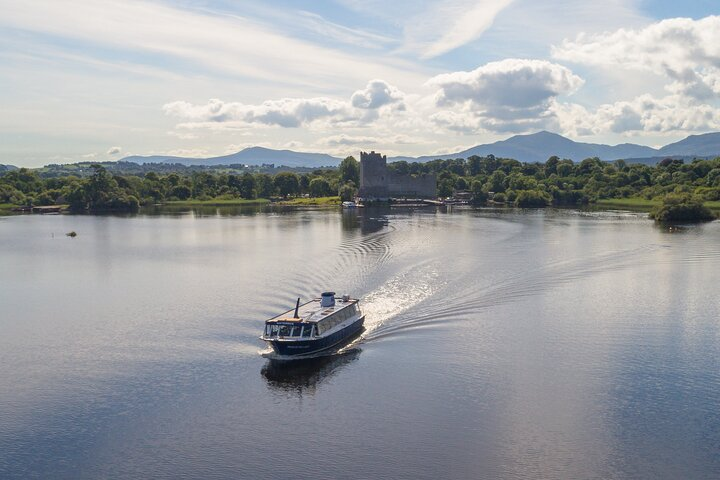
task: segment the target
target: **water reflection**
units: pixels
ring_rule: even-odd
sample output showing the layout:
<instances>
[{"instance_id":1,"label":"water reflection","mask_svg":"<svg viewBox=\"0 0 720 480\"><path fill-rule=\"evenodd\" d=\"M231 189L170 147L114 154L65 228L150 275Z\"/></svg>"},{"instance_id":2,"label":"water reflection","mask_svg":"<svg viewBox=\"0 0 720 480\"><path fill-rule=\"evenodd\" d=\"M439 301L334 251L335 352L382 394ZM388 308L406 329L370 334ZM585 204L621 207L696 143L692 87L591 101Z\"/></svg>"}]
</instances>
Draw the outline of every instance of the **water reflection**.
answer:
<instances>
[{"instance_id":1,"label":"water reflection","mask_svg":"<svg viewBox=\"0 0 720 480\"><path fill-rule=\"evenodd\" d=\"M261 370L262 375L271 389L287 392L308 393L314 393L321 382L335 374L347 365L355 361L359 358L361 350L358 346L350 349L324 356L293 361L280 361L268 360Z\"/></svg>"}]
</instances>

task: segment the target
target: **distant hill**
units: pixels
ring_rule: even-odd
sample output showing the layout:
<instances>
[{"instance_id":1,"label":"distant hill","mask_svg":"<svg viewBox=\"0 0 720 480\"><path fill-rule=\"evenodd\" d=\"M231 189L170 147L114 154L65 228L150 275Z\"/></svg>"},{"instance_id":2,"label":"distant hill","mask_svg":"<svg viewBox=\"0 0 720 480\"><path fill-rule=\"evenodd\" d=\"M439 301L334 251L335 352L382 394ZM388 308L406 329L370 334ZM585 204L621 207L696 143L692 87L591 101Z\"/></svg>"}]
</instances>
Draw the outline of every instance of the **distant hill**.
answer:
<instances>
[{"instance_id":1,"label":"distant hill","mask_svg":"<svg viewBox=\"0 0 720 480\"><path fill-rule=\"evenodd\" d=\"M489 144L483 144L456 153L415 157L400 156L388 158L388 161L424 162L436 159L465 158L475 155L484 156L491 154L503 158L511 158L524 162L544 162L552 155L577 161L593 157L608 161L622 159L634 163L644 163L652 165L667 157L680 158L687 161L693 158L714 158L720 155L720 132L689 136L685 139L658 149L630 143L611 145L577 142L557 134L545 131L532 134L513 136L507 139ZM338 165L341 159L326 154L297 152L289 150L276 150L260 147L250 147L233 154L208 158L191 158L172 156L133 156L125 157L120 161L139 163L175 163L185 165L206 165L210 166L239 164L256 166L266 164L282 165L293 168L317 168Z\"/></svg>"},{"instance_id":2,"label":"distant hill","mask_svg":"<svg viewBox=\"0 0 720 480\"><path fill-rule=\"evenodd\" d=\"M713 157L720 156L720 132L716 132L698 135L692 135L678 142L667 145L663 147L659 150L660 155L664 156L683 155Z\"/></svg>"},{"instance_id":3,"label":"distant hill","mask_svg":"<svg viewBox=\"0 0 720 480\"><path fill-rule=\"evenodd\" d=\"M13 165L8 165L0 164L0 173L6 172L19 169L17 167Z\"/></svg>"},{"instance_id":4,"label":"distant hill","mask_svg":"<svg viewBox=\"0 0 720 480\"><path fill-rule=\"evenodd\" d=\"M670 156L687 158L720 156L720 132L701 135L692 135L681 141L666 146L660 149L628 143L613 146L609 145L577 142L557 134L545 131L532 134L514 136L502 141L479 145L463 151L451 154L416 157L393 157L389 161L428 161L436 159L466 158L473 155L484 156L492 154L498 157L515 159L525 162L544 162L552 155L577 161L594 157L609 161L623 159L636 163L647 163L654 164L663 158Z\"/></svg>"},{"instance_id":5,"label":"distant hill","mask_svg":"<svg viewBox=\"0 0 720 480\"><path fill-rule=\"evenodd\" d=\"M186 165L225 165L238 164L253 165L274 164L278 166L318 168L328 166L337 166L341 160L326 154L297 152L289 150L275 150L262 147L250 147L233 154L208 158L190 158L171 156L131 156L123 158L122 161L138 163L176 163Z\"/></svg>"}]
</instances>

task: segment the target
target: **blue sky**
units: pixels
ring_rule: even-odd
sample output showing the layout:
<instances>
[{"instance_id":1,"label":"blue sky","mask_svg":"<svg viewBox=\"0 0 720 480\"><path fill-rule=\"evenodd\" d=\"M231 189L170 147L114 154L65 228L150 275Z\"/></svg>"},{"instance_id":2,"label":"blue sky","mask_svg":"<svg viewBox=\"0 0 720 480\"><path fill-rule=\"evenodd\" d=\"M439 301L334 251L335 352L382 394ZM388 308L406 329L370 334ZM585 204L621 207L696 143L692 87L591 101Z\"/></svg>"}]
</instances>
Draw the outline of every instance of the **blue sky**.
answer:
<instances>
[{"instance_id":1,"label":"blue sky","mask_svg":"<svg viewBox=\"0 0 720 480\"><path fill-rule=\"evenodd\" d=\"M611 143L631 142L659 146L699 132L720 131L720 4L706 0L681 2L641 0L593 2L566 0L478 0L393 1L367 0L237 2L233 1L43 0L0 0L0 163L32 166L88 160L113 160L131 154L168 154L203 157L230 153L252 145L328 153L342 157L368 148L394 155L420 155L450 152L524 133L547 129L580 141Z\"/></svg>"}]
</instances>

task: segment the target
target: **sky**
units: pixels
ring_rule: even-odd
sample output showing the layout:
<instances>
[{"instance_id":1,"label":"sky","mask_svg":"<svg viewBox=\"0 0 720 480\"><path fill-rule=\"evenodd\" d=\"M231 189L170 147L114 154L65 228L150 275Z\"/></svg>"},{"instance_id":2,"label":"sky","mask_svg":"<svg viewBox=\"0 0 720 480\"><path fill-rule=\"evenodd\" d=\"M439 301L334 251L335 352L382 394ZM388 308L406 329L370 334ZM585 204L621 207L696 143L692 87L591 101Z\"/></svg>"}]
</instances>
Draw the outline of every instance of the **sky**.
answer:
<instances>
[{"instance_id":1,"label":"sky","mask_svg":"<svg viewBox=\"0 0 720 480\"><path fill-rule=\"evenodd\" d=\"M232 153L250 146L328 153L342 158L370 149L391 155L419 156L454 152L514 135L549 130L583 142L661 146L694 134L720 130L720 3L715 0L606 0L602 2L567 0L392 0L282 0L250 1L209 0L0 0L0 163L34 167L52 163L117 160L129 155L169 155L207 157Z\"/></svg>"}]
</instances>

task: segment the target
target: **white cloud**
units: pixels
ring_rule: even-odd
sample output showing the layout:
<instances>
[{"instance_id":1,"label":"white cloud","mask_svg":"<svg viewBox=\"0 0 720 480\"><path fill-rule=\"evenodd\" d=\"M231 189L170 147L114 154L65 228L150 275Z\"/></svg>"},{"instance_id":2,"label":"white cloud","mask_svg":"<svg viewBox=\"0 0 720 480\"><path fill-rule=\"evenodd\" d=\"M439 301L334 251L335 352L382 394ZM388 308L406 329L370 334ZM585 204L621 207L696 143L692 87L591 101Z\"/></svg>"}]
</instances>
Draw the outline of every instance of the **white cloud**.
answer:
<instances>
[{"instance_id":1,"label":"white cloud","mask_svg":"<svg viewBox=\"0 0 720 480\"><path fill-rule=\"evenodd\" d=\"M321 138L318 143L332 147L343 146L366 145L374 145L378 143L378 139L376 137L368 136L358 136L343 134Z\"/></svg>"},{"instance_id":2,"label":"white cloud","mask_svg":"<svg viewBox=\"0 0 720 480\"><path fill-rule=\"evenodd\" d=\"M417 15L409 17L404 30L406 49L418 52L422 58L433 58L448 52L466 44L480 37L492 24L498 14L514 1L512 0L444 0L430 3L431 7Z\"/></svg>"},{"instance_id":3,"label":"white cloud","mask_svg":"<svg viewBox=\"0 0 720 480\"><path fill-rule=\"evenodd\" d=\"M378 119L380 115L389 111L401 111L405 109L403 102L404 94L394 86L382 80L371 80L364 89L356 91L349 101L326 97L306 98L287 98L276 100L268 100L260 104L252 105L235 102L225 102L219 99L210 99L208 103L199 105L184 101L176 101L165 104L162 110L168 115L188 121L175 126L178 128L189 129L205 128L213 130L223 130L242 129L254 125L276 126L288 128L307 126L319 121L325 121L335 125L365 125Z\"/></svg>"},{"instance_id":4,"label":"white cloud","mask_svg":"<svg viewBox=\"0 0 720 480\"><path fill-rule=\"evenodd\" d=\"M455 72L436 76L428 81L427 85L440 88L436 94L436 105L442 108L460 107L435 114L431 118L438 124L459 132L471 133L484 130L494 132L518 132L548 127L553 121L552 103L557 96L572 94L584 83L582 79L563 66L545 61L521 59L508 59L489 63L469 72Z\"/></svg>"},{"instance_id":5,"label":"white cloud","mask_svg":"<svg viewBox=\"0 0 720 480\"><path fill-rule=\"evenodd\" d=\"M114 147L110 147L107 152L107 155L116 155L122 152L122 148L118 146L112 146Z\"/></svg>"},{"instance_id":6,"label":"white cloud","mask_svg":"<svg viewBox=\"0 0 720 480\"><path fill-rule=\"evenodd\" d=\"M312 88L320 86L330 89L352 82L356 83L370 77L393 78L395 82L412 84L420 81L423 67L395 58L364 56L318 45L279 33L277 29L243 17L171 6L162 3L133 0L95 0L91 2L80 0L35 0L31 2L4 2L0 26L81 41L89 45L100 45L126 52L149 54L160 59L159 64L180 59L204 75L208 69L242 78Z\"/></svg>"},{"instance_id":7,"label":"white cloud","mask_svg":"<svg viewBox=\"0 0 720 480\"><path fill-rule=\"evenodd\" d=\"M382 80L375 79L369 82L365 89L354 92L351 98L351 103L353 107L364 109L377 109L386 105L393 104L399 104L401 109L404 94L395 87Z\"/></svg>"},{"instance_id":8,"label":"white cloud","mask_svg":"<svg viewBox=\"0 0 720 480\"><path fill-rule=\"evenodd\" d=\"M402 134L394 134L386 136L366 136L341 134L323 138L318 141L319 144L332 147L343 146L366 145L395 145L426 144L427 140Z\"/></svg>"},{"instance_id":9,"label":"white cloud","mask_svg":"<svg viewBox=\"0 0 720 480\"><path fill-rule=\"evenodd\" d=\"M343 102L328 98L320 97L307 99L297 98L288 98L277 100L269 100L257 105L247 105L237 102L224 102L218 99L211 99L207 104L197 105L182 101L171 102L163 106L164 112L168 115L198 122L212 122L217 123L236 122L247 125L256 123L286 127L299 127L319 119L328 117L341 116L347 111L347 105Z\"/></svg>"},{"instance_id":10,"label":"white cloud","mask_svg":"<svg viewBox=\"0 0 720 480\"><path fill-rule=\"evenodd\" d=\"M698 105L691 100L680 95L669 95L659 99L647 94L628 101L621 101L600 105L593 112L579 105L555 103L552 108L558 120L559 130L565 134L573 136L615 134L629 136L640 132L665 134L680 131L689 133L720 129L720 110L710 105Z\"/></svg>"},{"instance_id":11,"label":"white cloud","mask_svg":"<svg viewBox=\"0 0 720 480\"><path fill-rule=\"evenodd\" d=\"M578 63L603 67L622 68L628 70L646 70L665 76L672 81L667 87L668 91L701 101L711 99L720 93L720 16L710 16L697 20L686 18L676 18L664 20L639 29L621 29L599 35L580 35L574 40L566 40L552 50L554 58Z\"/></svg>"}]
</instances>

